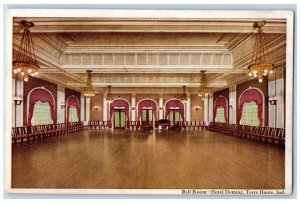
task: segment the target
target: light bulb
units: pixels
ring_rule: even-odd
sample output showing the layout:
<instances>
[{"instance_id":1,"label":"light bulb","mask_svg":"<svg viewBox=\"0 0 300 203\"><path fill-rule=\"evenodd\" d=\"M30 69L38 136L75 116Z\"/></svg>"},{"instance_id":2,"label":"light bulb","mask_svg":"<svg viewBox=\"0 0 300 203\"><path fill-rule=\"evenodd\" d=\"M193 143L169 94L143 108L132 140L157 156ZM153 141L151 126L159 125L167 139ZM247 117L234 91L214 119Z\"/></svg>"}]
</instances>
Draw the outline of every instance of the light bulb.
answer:
<instances>
[{"instance_id":1,"label":"light bulb","mask_svg":"<svg viewBox=\"0 0 300 203\"><path fill-rule=\"evenodd\" d=\"M25 74L25 72L22 71L21 74L23 77Z\"/></svg>"},{"instance_id":2,"label":"light bulb","mask_svg":"<svg viewBox=\"0 0 300 203\"><path fill-rule=\"evenodd\" d=\"M253 73L256 74L257 72L258 71L254 70Z\"/></svg>"},{"instance_id":3,"label":"light bulb","mask_svg":"<svg viewBox=\"0 0 300 203\"><path fill-rule=\"evenodd\" d=\"M32 72L30 75L31 75L32 77L36 75Z\"/></svg>"},{"instance_id":4,"label":"light bulb","mask_svg":"<svg viewBox=\"0 0 300 203\"><path fill-rule=\"evenodd\" d=\"M257 74L254 74L254 77L257 77Z\"/></svg>"},{"instance_id":5,"label":"light bulb","mask_svg":"<svg viewBox=\"0 0 300 203\"><path fill-rule=\"evenodd\" d=\"M17 74L18 73L17 69L15 69L13 70L14 74Z\"/></svg>"},{"instance_id":6,"label":"light bulb","mask_svg":"<svg viewBox=\"0 0 300 203\"><path fill-rule=\"evenodd\" d=\"M17 71L20 72L21 72L21 68L17 68Z\"/></svg>"},{"instance_id":7,"label":"light bulb","mask_svg":"<svg viewBox=\"0 0 300 203\"><path fill-rule=\"evenodd\" d=\"M264 73L268 73L268 70L266 69L265 68Z\"/></svg>"},{"instance_id":8,"label":"light bulb","mask_svg":"<svg viewBox=\"0 0 300 203\"><path fill-rule=\"evenodd\" d=\"M258 83L262 83L263 81L263 79L261 77L258 81L260 82Z\"/></svg>"},{"instance_id":9,"label":"light bulb","mask_svg":"<svg viewBox=\"0 0 300 203\"><path fill-rule=\"evenodd\" d=\"M272 70L268 71L271 73L269 74L273 74L274 71Z\"/></svg>"},{"instance_id":10,"label":"light bulb","mask_svg":"<svg viewBox=\"0 0 300 203\"><path fill-rule=\"evenodd\" d=\"M36 71L35 73L36 77L38 75L38 71Z\"/></svg>"},{"instance_id":11,"label":"light bulb","mask_svg":"<svg viewBox=\"0 0 300 203\"><path fill-rule=\"evenodd\" d=\"M266 75L269 73L265 72L263 74L264 76L268 76Z\"/></svg>"},{"instance_id":12,"label":"light bulb","mask_svg":"<svg viewBox=\"0 0 300 203\"><path fill-rule=\"evenodd\" d=\"M250 72L247 74L251 77L253 74Z\"/></svg>"},{"instance_id":13,"label":"light bulb","mask_svg":"<svg viewBox=\"0 0 300 203\"><path fill-rule=\"evenodd\" d=\"M28 77L24 77L24 81L27 82L29 78Z\"/></svg>"},{"instance_id":14,"label":"light bulb","mask_svg":"<svg viewBox=\"0 0 300 203\"><path fill-rule=\"evenodd\" d=\"M28 69L27 71L28 73L32 73L32 69Z\"/></svg>"}]
</instances>

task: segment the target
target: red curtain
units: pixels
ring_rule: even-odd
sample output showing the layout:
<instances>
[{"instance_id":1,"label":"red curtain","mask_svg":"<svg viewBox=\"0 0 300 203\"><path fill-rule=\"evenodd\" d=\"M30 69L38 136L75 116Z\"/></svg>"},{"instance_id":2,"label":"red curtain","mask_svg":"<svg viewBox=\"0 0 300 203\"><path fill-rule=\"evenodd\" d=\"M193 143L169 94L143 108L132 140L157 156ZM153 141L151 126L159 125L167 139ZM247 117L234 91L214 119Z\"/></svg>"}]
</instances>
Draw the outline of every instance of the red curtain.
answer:
<instances>
[{"instance_id":1,"label":"red curtain","mask_svg":"<svg viewBox=\"0 0 300 203\"><path fill-rule=\"evenodd\" d=\"M238 124L239 124L242 117L243 107L244 103L255 102L258 106L258 117L260 121L260 126L262 126L263 122L263 113L262 115L263 109L263 96L258 90L254 89L250 89L246 91L241 95L239 102L238 115Z\"/></svg>"},{"instance_id":2,"label":"red curtain","mask_svg":"<svg viewBox=\"0 0 300 203\"><path fill-rule=\"evenodd\" d=\"M29 98L29 106L28 121L28 125L30 126L32 125L31 121L33 116L34 108L34 106L37 101L46 102L50 104L51 117L53 121L53 123L56 123L55 103L53 96L46 90L42 89L36 89L32 91Z\"/></svg>"},{"instance_id":3,"label":"red curtain","mask_svg":"<svg viewBox=\"0 0 300 203\"><path fill-rule=\"evenodd\" d=\"M213 117L215 122L215 120L217 112L217 108L221 106L222 107L224 108L224 112L225 122L227 122L227 102L226 98L222 97L218 97L215 101L214 106L214 115Z\"/></svg>"},{"instance_id":4,"label":"red curtain","mask_svg":"<svg viewBox=\"0 0 300 203\"><path fill-rule=\"evenodd\" d=\"M112 119L113 112L115 107L123 107L125 108L125 112L127 119L128 122L129 120L129 105L127 101L122 99L116 99L118 100L114 100L110 105L110 120L111 122L109 122L109 126L111 129L112 125Z\"/></svg>"},{"instance_id":5,"label":"red curtain","mask_svg":"<svg viewBox=\"0 0 300 203\"><path fill-rule=\"evenodd\" d=\"M68 123L69 121L69 111L71 106L75 106L77 110L77 115L80 122L80 105L79 100L76 96L72 96L68 98L67 103L67 112L66 119Z\"/></svg>"},{"instance_id":6,"label":"red curtain","mask_svg":"<svg viewBox=\"0 0 300 203\"><path fill-rule=\"evenodd\" d=\"M170 108L179 108L180 113L183 120L184 120L184 107L183 103L179 100L171 100L167 102L166 105L165 119L167 119L167 117L170 111Z\"/></svg>"},{"instance_id":7,"label":"red curtain","mask_svg":"<svg viewBox=\"0 0 300 203\"><path fill-rule=\"evenodd\" d=\"M144 108L150 108L148 107L152 108L152 112L154 116L156 122L157 118L157 106L155 102L151 100L143 100L139 103L138 108L138 115L137 120L139 120L142 112L143 107Z\"/></svg>"}]
</instances>

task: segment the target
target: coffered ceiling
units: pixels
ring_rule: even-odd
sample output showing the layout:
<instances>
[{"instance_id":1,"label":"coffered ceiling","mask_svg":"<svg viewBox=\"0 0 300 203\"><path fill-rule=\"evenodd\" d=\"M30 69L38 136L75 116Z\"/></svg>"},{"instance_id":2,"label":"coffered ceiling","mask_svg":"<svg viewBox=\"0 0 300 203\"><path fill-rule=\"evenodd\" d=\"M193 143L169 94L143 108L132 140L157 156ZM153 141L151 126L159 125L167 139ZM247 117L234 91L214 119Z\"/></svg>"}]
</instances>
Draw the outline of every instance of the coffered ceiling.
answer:
<instances>
[{"instance_id":1,"label":"coffered ceiling","mask_svg":"<svg viewBox=\"0 0 300 203\"><path fill-rule=\"evenodd\" d=\"M115 92L147 92L151 93L164 92L171 93L182 92L182 86L187 86L188 92L193 94L197 89L200 79L200 70L207 70L207 78L210 90L215 91L249 79L245 71L250 62L255 38L255 32L252 27L253 22L260 19L202 19L118 18L14 18L13 39L14 57L19 45L23 28L19 25L21 20L28 20L34 22L36 26L31 29L37 57L41 67L41 73L39 77L64 86L82 91L85 86L86 78L86 70L93 70L92 82L98 92L103 92L109 84ZM270 57L277 68L285 68L286 24L285 19L265 19L267 23L264 30Z\"/></svg>"}]
</instances>

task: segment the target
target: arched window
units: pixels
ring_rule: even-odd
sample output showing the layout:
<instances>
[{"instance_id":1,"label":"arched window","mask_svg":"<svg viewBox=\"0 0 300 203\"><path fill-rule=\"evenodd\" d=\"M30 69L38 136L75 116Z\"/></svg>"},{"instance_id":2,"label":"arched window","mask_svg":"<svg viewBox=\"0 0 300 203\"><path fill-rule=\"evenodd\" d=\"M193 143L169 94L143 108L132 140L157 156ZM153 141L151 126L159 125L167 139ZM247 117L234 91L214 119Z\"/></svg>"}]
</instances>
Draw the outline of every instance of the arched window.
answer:
<instances>
[{"instance_id":1,"label":"arched window","mask_svg":"<svg viewBox=\"0 0 300 203\"><path fill-rule=\"evenodd\" d=\"M262 126L263 124L263 105L264 105L263 101L263 96L261 92L256 89L249 89L242 93L239 100L238 117L238 123L242 125L258 125Z\"/></svg>"},{"instance_id":2,"label":"arched window","mask_svg":"<svg viewBox=\"0 0 300 203\"><path fill-rule=\"evenodd\" d=\"M29 94L28 99L29 100L28 105L28 125L32 125L49 124L56 123L55 104L54 99L52 95L49 91L44 88L37 88L39 89L35 89Z\"/></svg>"},{"instance_id":3,"label":"arched window","mask_svg":"<svg viewBox=\"0 0 300 203\"><path fill-rule=\"evenodd\" d=\"M216 115L215 122L224 123L226 122L225 117L225 110L223 106L219 106L218 108L217 106Z\"/></svg>"},{"instance_id":4,"label":"arched window","mask_svg":"<svg viewBox=\"0 0 300 203\"><path fill-rule=\"evenodd\" d=\"M227 121L227 108L228 104L227 100L224 96L220 96L218 97L217 97L214 103L214 121L217 122L226 123Z\"/></svg>"},{"instance_id":5,"label":"arched window","mask_svg":"<svg viewBox=\"0 0 300 203\"><path fill-rule=\"evenodd\" d=\"M51 117L51 108L49 103L48 102L44 102L38 101L34 103L33 114L31 121L32 125L38 125L53 124L53 121Z\"/></svg>"},{"instance_id":6,"label":"arched window","mask_svg":"<svg viewBox=\"0 0 300 203\"><path fill-rule=\"evenodd\" d=\"M258 126L260 123L258 115L258 105L254 102L250 102L248 103L244 103L243 107L243 111L242 116L240 123L242 125L249 125Z\"/></svg>"}]
</instances>

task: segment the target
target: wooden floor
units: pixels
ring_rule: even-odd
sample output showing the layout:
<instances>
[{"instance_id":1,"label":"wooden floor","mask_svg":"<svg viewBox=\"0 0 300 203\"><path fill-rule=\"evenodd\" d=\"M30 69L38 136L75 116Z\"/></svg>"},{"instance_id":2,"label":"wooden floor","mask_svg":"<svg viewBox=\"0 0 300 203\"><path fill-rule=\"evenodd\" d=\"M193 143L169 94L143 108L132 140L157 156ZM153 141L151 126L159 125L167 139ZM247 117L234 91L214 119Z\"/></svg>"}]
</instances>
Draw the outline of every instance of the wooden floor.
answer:
<instances>
[{"instance_id":1,"label":"wooden floor","mask_svg":"<svg viewBox=\"0 0 300 203\"><path fill-rule=\"evenodd\" d=\"M106 130L86 130L80 132L50 139L43 141L13 146L12 163L12 188L97 188L148 189L152 188L163 189L215 189L219 188L236 189L284 189L284 149L207 131L178 131L160 132L156 131L144 132L118 130L112 131Z\"/></svg>"}]
</instances>

